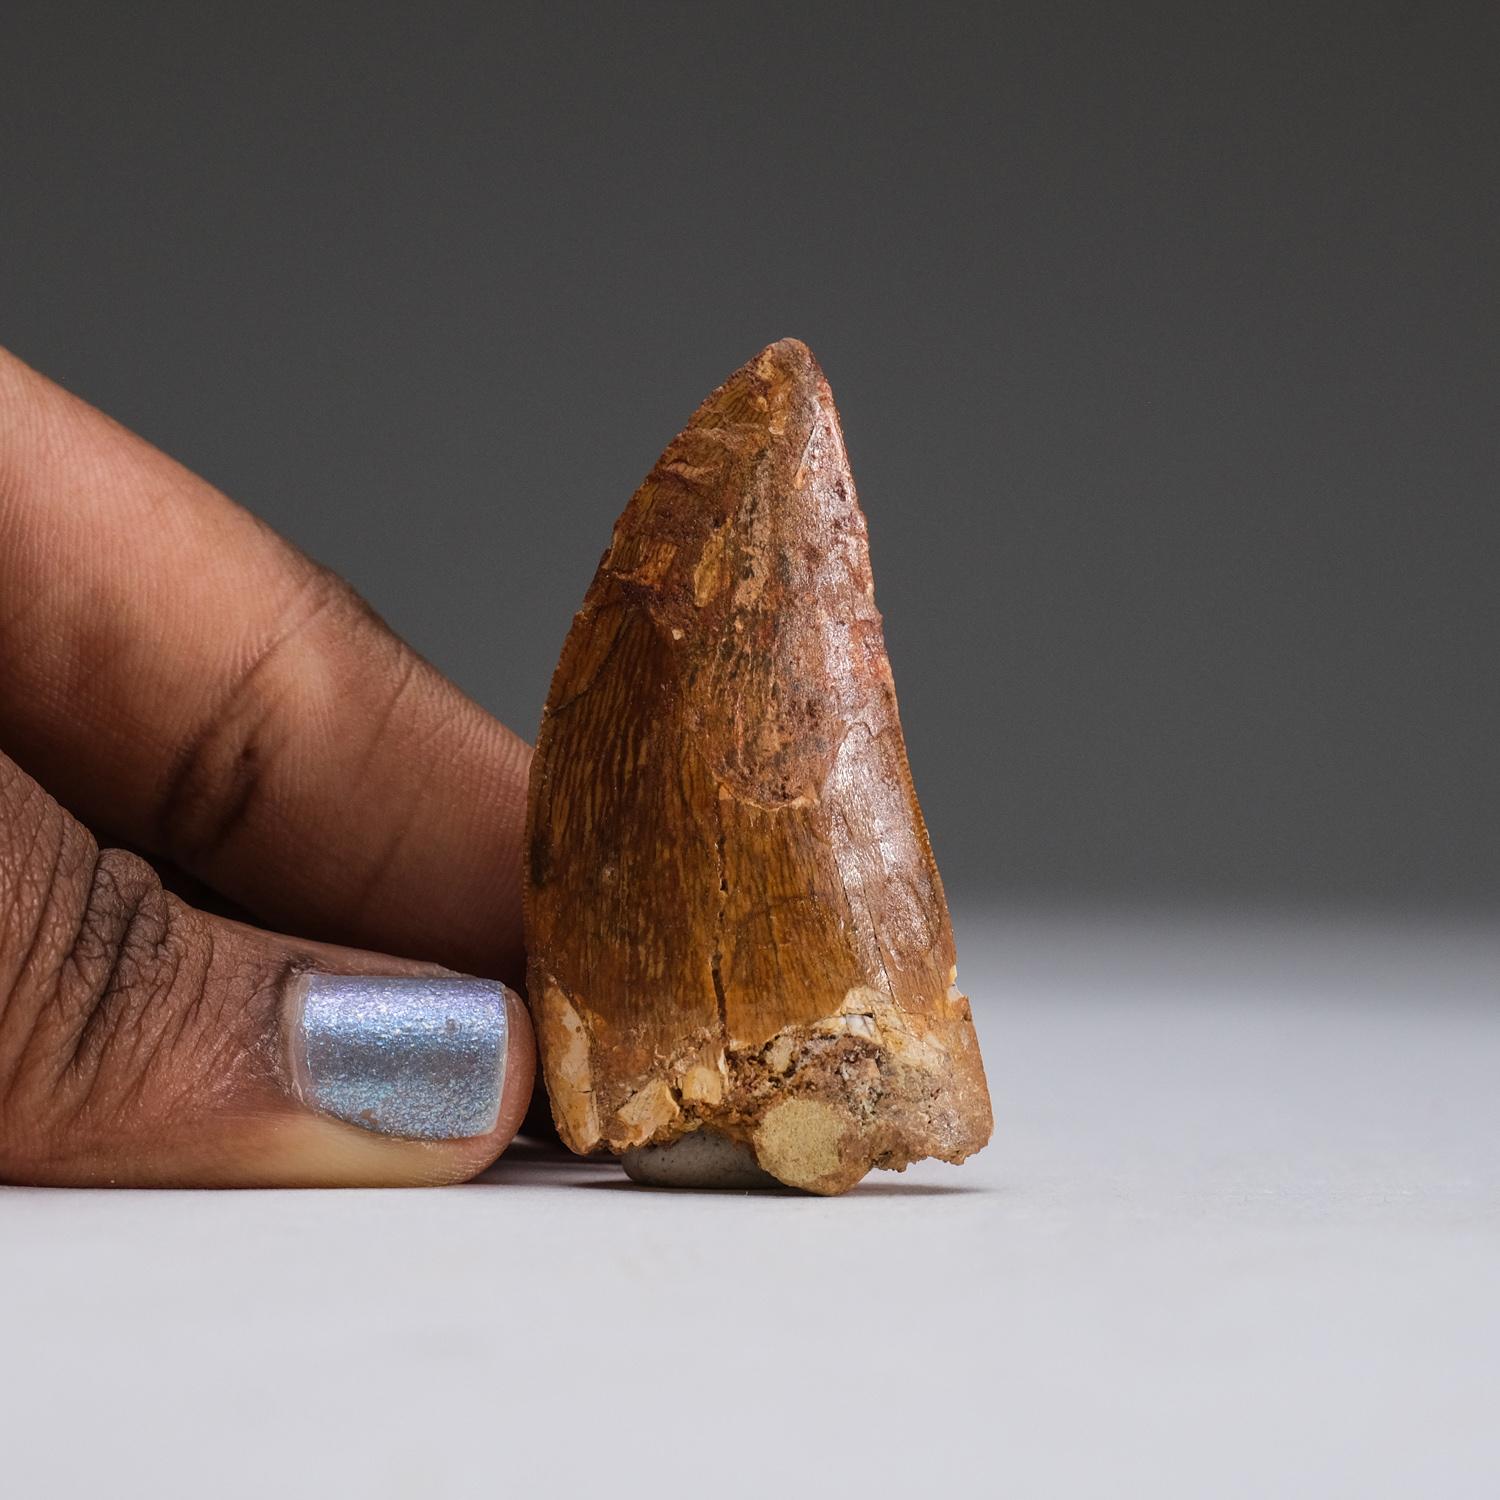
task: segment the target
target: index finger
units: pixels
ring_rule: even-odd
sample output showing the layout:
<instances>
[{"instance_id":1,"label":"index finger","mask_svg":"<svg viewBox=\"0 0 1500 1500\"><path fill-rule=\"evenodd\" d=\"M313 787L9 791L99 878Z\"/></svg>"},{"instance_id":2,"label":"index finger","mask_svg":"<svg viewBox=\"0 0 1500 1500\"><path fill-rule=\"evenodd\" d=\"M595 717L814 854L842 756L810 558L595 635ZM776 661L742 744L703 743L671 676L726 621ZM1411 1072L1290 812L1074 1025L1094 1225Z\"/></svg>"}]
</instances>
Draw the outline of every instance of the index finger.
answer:
<instances>
[{"instance_id":1,"label":"index finger","mask_svg":"<svg viewBox=\"0 0 1500 1500\"><path fill-rule=\"evenodd\" d=\"M0 745L93 827L172 861L270 924L305 936L435 960L471 973L516 977L522 956L520 857L529 748L396 637L352 591L202 479L0 350Z\"/></svg>"}]
</instances>

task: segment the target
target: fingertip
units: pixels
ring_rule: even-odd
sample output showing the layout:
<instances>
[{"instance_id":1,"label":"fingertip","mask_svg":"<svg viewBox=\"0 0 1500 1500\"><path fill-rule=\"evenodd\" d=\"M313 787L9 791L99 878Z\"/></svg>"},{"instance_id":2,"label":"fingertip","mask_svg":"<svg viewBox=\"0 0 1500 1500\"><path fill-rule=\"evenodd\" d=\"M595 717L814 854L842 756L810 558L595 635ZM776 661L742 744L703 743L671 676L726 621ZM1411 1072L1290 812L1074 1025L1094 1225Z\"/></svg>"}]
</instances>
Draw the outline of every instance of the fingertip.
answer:
<instances>
[{"instance_id":1,"label":"fingertip","mask_svg":"<svg viewBox=\"0 0 1500 1500\"><path fill-rule=\"evenodd\" d=\"M499 1156L515 1137L525 1120L534 1090L537 1064L535 1033L526 1004L514 990L504 986L508 1043L502 1092L495 1128L489 1138L490 1162Z\"/></svg>"},{"instance_id":2,"label":"fingertip","mask_svg":"<svg viewBox=\"0 0 1500 1500\"><path fill-rule=\"evenodd\" d=\"M536 1047L529 1015L520 997L500 982L450 974L387 974L305 971L290 976L284 1001L290 1093L320 1128L311 1134L298 1133L299 1148L312 1151L308 1168L296 1168L298 1181L375 1185L424 1185L465 1180L484 1170L510 1143L524 1119L535 1079Z\"/></svg>"}]
</instances>

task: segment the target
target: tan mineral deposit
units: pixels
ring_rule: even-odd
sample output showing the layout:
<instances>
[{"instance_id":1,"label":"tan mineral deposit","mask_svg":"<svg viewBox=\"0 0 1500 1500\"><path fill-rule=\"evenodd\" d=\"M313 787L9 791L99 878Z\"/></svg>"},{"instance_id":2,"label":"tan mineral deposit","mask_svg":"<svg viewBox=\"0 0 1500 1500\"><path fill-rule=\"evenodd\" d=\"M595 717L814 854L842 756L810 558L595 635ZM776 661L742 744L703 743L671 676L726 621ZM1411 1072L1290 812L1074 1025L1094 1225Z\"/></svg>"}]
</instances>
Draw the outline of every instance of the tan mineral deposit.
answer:
<instances>
[{"instance_id":1,"label":"tan mineral deposit","mask_svg":"<svg viewBox=\"0 0 1500 1500\"><path fill-rule=\"evenodd\" d=\"M870 568L867 535L829 386L809 349L791 338L771 345L708 396L629 502L571 628L546 703L529 787L527 895L528 986L554 1118L564 1142L577 1153L615 1152L636 1180L671 1185L746 1186L774 1181L822 1194L843 1193L873 1168L898 1169L927 1156L958 1163L987 1143L993 1119L968 1001L958 987L950 917L911 779Z\"/></svg>"}]
</instances>

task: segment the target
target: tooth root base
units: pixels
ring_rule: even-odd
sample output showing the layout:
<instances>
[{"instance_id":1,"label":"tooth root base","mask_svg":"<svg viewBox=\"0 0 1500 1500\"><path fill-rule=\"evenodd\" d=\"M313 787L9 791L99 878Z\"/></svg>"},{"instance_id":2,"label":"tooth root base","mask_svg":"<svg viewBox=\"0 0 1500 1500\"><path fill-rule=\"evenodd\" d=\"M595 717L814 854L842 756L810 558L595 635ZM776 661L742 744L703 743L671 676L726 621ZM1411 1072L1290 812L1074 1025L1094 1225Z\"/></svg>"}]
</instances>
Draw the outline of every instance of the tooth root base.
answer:
<instances>
[{"instance_id":1,"label":"tooth root base","mask_svg":"<svg viewBox=\"0 0 1500 1500\"><path fill-rule=\"evenodd\" d=\"M928 1013L912 1017L888 1005L870 1006L868 990L857 992L867 1009L785 1028L758 1048L721 1048L706 1034L689 1039L675 1057L611 1074L608 1065L647 1055L639 1037L625 1036L594 1015L591 1035L575 1006L555 984L536 974L540 1038L548 1089L565 1143L583 1155L605 1150L623 1156L632 1179L662 1186L768 1186L773 1181L819 1194L842 1194L874 1168L897 1170L928 1155L958 1163L984 1145L991 1130L988 1099L965 998L952 991ZM763 1180L724 1181L730 1169L760 1173Z\"/></svg>"}]
</instances>

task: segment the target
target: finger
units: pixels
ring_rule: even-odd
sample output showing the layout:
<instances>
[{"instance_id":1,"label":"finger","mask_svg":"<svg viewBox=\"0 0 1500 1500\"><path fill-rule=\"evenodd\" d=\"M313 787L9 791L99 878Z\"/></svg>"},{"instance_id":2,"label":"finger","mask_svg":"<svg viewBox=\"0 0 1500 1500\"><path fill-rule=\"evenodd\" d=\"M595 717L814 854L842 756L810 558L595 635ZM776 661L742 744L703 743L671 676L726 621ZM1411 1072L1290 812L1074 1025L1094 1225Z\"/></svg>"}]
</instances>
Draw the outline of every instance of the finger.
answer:
<instances>
[{"instance_id":1,"label":"finger","mask_svg":"<svg viewBox=\"0 0 1500 1500\"><path fill-rule=\"evenodd\" d=\"M535 1052L525 1008L503 985L381 955L284 938L199 912L165 891L146 862L120 850L105 850L14 764L0 756L0 1181L37 1184L170 1186L427 1185L466 1180L498 1156L520 1125L531 1090Z\"/></svg>"},{"instance_id":2,"label":"finger","mask_svg":"<svg viewBox=\"0 0 1500 1500\"><path fill-rule=\"evenodd\" d=\"M0 744L79 816L124 843L162 856L272 925L333 940L432 958L465 970L506 977L520 972L520 854L528 748L392 635L352 592L202 480L6 354L0 353Z\"/></svg>"}]
</instances>

